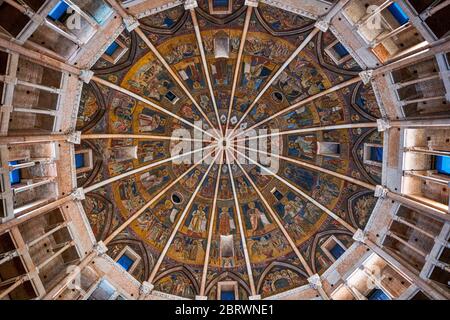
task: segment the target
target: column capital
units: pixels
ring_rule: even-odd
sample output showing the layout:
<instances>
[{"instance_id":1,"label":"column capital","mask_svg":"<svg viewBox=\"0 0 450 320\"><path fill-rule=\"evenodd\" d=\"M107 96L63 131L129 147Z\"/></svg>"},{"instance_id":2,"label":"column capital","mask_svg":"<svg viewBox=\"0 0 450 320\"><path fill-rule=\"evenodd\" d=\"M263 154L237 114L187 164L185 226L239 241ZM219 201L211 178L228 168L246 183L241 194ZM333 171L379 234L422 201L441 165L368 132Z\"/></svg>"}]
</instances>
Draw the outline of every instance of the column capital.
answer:
<instances>
[{"instance_id":1,"label":"column capital","mask_svg":"<svg viewBox=\"0 0 450 320\"><path fill-rule=\"evenodd\" d=\"M77 188L72 194L75 200L80 200L78 201L85 200L85 196L84 189L82 188Z\"/></svg>"},{"instance_id":2,"label":"column capital","mask_svg":"<svg viewBox=\"0 0 450 320\"><path fill-rule=\"evenodd\" d=\"M38 13L35 13L34 11L27 7L25 10L24 14L28 16L32 21L38 25L40 25L44 24L46 19L45 18L44 16Z\"/></svg>"},{"instance_id":3,"label":"column capital","mask_svg":"<svg viewBox=\"0 0 450 320\"><path fill-rule=\"evenodd\" d=\"M137 28L140 24L138 20L134 17L130 15L127 16L123 18L123 22L127 31L130 32Z\"/></svg>"},{"instance_id":4,"label":"column capital","mask_svg":"<svg viewBox=\"0 0 450 320\"><path fill-rule=\"evenodd\" d=\"M448 92L447 94L446 92L445 99L448 101L450 101L450 92Z\"/></svg>"},{"instance_id":5,"label":"column capital","mask_svg":"<svg viewBox=\"0 0 450 320\"><path fill-rule=\"evenodd\" d=\"M248 6L254 7L258 7L259 1L260 0L245 0L245 5Z\"/></svg>"},{"instance_id":6,"label":"column capital","mask_svg":"<svg viewBox=\"0 0 450 320\"><path fill-rule=\"evenodd\" d=\"M253 296L249 296L249 300L252 301L257 300L261 300L261 295L251 295Z\"/></svg>"},{"instance_id":7,"label":"column capital","mask_svg":"<svg viewBox=\"0 0 450 320\"><path fill-rule=\"evenodd\" d=\"M145 296L150 295L154 288L154 285L147 281L143 281L139 289L140 293L141 296Z\"/></svg>"},{"instance_id":8,"label":"column capital","mask_svg":"<svg viewBox=\"0 0 450 320\"><path fill-rule=\"evenodd\" d=\"M373 75L373 70L369 69L364 71L363 71L359 73L359 75L364 84L369 84L371 82Z\"/></svg>"},{"instance_id":9,"label":"column capital","mask_svg":"<svg viewBox=\"0 0 450 320\"><path fill-rule=\"evenodd\" d=\"M195 300L204 301L208 300L208 298L209 297L205 296L196 295L195 298Z\"/></svg>"},{"instance_id":10,"label":"column capital","mask_svg":"<svg viewBox=\"0 0 450 320\"><path fill-rule=\"evenodd\" d=\"M198 4L196 0L185 0L184 5L185 10L189 10L194 9L198 7Z\"/></svg>"},{"instance_id":11,"label":"column capital","mask_svg":"<svg viewBox=\"0 0 450 320\"><path fill-rule=\"evenodd\" d=\"M328 31L329 27L329 21L325 20L321 19L323 20L317 20L314 25L317 28L321 31L324 32Z\"/></svg>"},{"instance_id":12,"label":"column capital","mask_svg":"<svg viewBox=\"0 0 450 320\"><path fill-rule=\"evenodd\" d=\"M11 105L0 105L0 113L12 112L13 110L13 106Z\"/></svg>"},{"instance_id":13,"label":"column capital","mask_svg":"<svg viewBox=\"0 0 450 320\"><path fill-rule=\"evenodd\" d=\"M389 191L390 190L385 187L380 185L377 185L375 189L374 196L378 198L386 198L387 194Z\"/></svg>"},{"instance_id":14,"label":"column capital","mask_svg":"<svg viewBox=\"0 0 450 320\"><path fill-rule=\"evenodd\" d=\"M353 240L354 240L358 242L365 243L365 242L367 239L367 237L364 231L360 229L358 229L353 236Z\"/></svg>"},{"instance_id":15,"label":"column capital","mask_svg":"<svg viewBox=\"0 0 450 320\"><path fill-rule=\"evenodd\" d=\"M99 256L102 255L106 254L106 253L108 250L107 246L105 245L103 241L100 241L95 245L94 249Z\"/></svg>"},{"instance_id":16,"label":"column capital","mask_svg":"<svg viewBox=\"0 0 450 320\"><path fill-rule=\"evenodd\" d=\"M432 16L432 11L433 7L431 6L429 7L422 12L419 16L423 21Z\"/></svg>"},{"instance_id":17,"label":"column capital","mask_svg":"<svg viewBox=\"0 0 450 320\"><path fill-rule=\"evenodd\" d=\"M17 85L18 83L18 78L14 76L6 75L4 76L3 77L3 82L6 84L13 85Z\"/></svg>"},{"instance_id":18,"label":"column capital","mask_svg":"<svg viewBox=\"0 0 450 320\"><path fill-rule=\"evenodd\" d=\"M67 141L70 143L74 144L78 144L77 145L81 143L81 131L76 131L74 132L70 132L67 137Z\"/></svg>"},{"instance_id":19,"label":"column capital","mask_svg":"<svg viewBox=\"0 0 450 320\"><path fill-rule=\"evenodd\" d=\"M94 75L94 72L90 70L81 70L79 77L84 83L88 84L91 80Z\"/></svg>"},{"instance_id":20,"label":"column capital","mask_svg":"<svg viewBox=\"0 0 450 320\"><path fill-rule=\"evenodd\" d=\"M321 278L319 274L314 274L307 279L309 283L312 288L317 289L322 287L322 283Z\"/></svg>"},{"instance_id":21,"label":"column capital","mask_svg":"<svg viewBox=\"0 0 450 320\"><path fill-rule=\"evenodd\" d=\"M386 119L377 119L378 131L380 132L384 132L391 128L390 120Z\"/></svg>"}]
</instances>

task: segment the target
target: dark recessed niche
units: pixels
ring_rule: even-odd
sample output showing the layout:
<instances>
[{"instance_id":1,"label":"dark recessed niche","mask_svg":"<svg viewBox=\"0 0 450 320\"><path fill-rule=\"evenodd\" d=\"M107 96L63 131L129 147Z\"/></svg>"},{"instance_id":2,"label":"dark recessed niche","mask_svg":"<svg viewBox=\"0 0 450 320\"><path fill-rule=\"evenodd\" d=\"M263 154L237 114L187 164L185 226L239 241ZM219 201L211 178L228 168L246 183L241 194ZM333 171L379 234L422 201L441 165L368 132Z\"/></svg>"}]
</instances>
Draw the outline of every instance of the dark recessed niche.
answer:
<instances>
[{"instance_id":1,"label":"dark recessed niche","mask_svg":"<svg viewBox=\"0 0 450 320\"><path fill-rule=\"evenodd\" d=\"M172 202L175 204L180 204L182 202L182 198L179 194L175 193L173 193L171 199L172 197Z\"/></svg>"},{"instance_id":2,"label":"dark recessed niche","mask_svg":"<svg viewBox=\"0 0 450 320\"><path fill-rule=\"evenodd\" d=\"M283 99L283 94L277 91L272 94L272 98L275 102L280 103L282 102L284 98Z\"/></svg>"}]
</instances>

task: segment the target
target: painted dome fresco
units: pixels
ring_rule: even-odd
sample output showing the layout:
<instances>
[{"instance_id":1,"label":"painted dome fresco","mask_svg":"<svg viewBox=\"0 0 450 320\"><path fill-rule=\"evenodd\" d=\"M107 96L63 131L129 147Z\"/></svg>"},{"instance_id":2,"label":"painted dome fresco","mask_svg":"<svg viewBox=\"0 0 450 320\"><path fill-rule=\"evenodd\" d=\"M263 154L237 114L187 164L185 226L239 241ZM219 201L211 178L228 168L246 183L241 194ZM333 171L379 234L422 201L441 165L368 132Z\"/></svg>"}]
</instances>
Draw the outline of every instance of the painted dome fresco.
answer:
<instances>
[{"instance_id":1,"label":"painted dome fresco","mask_svg":"<svg viewBox=\"0 0 450 320\"><path fill-rule=\"evenodd\" d=\"M365 189L304 165L309 164L351 176L375 185L381 180L381 168L377 165L363 165L363 143L383 145L383 135L374 128L327 130L327 126L370 121L381 117L372 87L360 81L315 99L309 99L343 82L354 79L362 71L356 61L348 55L342 59L335 59L338 41L331 32L315 32L313 20L262 3L249 14L243 1L233 1L233 8L226 14L211 16L207 1L199 1L194 20L189 11L180 6L140 19L141 29L159 52L159 58L136 33L123 32L115 43L125 52L118 60L100 59L91 69L100 77L145 99L137 99L93 82L83 89L77 125L83 133L145 134L155 136L151 139L131 139L89 140L87 147L94 150L95 169L79 178L84 187L150 164L170 158L174 142L160 137L170 137L175 130L184 129L193 132L194 126L219 134L217 145L226 134L254 128L257 134L279 131L283 134L267 138L267 145L276 142L280 157L271 159L277 163L276 175L268 175L265 166L249 161L231 163L231 148L215 146L214 155L223 158L222 164L190 164L166 162L88 194L83 204L97 239L102 240L143 206L152 203L108 245L113 258L126 246L131 247L141 260L133 274L140 282L152 278L158 290L192 299L199 293L204 264L207 258L205 295L215 297L214 284L227 279L238 281L240 296L247 297L256 293L266 296L306 284L312 274L324 272L335 260L339 252L328 251L323 244L332 234L342 247L352 246L352 228L364 228L377 200ZM286 65L286 61L303 42L305 48ZM244 25L247 29L245 43L241 44ZM245 153L245 143L239 152ZM304 128L323 128L309 131ZM202 42L199 48L198 34Z\"/></svg>"},{"instance_id":2,"label":"painted dome fresco","mask_svg":"<svg viewBox=\"0 0 450 320\"><path fill-rule=\"evenodd\" d=\"M449 299L450 179L450 1L375 0L0 0L0 299L99 300L380 300Z\"/></svg>"}]
</instances>

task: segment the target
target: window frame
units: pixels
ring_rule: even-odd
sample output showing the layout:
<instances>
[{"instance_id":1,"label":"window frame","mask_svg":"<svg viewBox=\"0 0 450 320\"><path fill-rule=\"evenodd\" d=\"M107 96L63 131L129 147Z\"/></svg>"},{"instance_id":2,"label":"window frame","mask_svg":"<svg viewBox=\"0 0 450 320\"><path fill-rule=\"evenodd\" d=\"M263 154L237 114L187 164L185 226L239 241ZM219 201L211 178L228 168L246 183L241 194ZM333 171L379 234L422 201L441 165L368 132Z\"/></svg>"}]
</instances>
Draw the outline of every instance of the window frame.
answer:
<instances>
[{"instance_id":1,"label":"window frame","mask_svg":"<svg viewBox=\"0 0 450 320\"><path fill-rule=\"evenodd\" d=\"M127 272L131 274L132 274L142 259L141 258L132 248L127 245L120 252L113 261L118 265L118 267ZM125 270L118 262L118 260L124 255L126 255L133 260L133 264L130 266L129 270Z\"/></svg>"},{"instance_id":2,"label":"window frame","mask_svg":"<svg viewBox=\"0 0 450 320\"><path fill-rule=\"evenodd\" d=\"M347 49L343 43L336 39L335 41L334 41L330 44L324 49L327 55L338 65L340 65L346 62L351 59L352 59L352 55L351 55L349 50ZM343 57L339 57L335 49L333 48L339 43L344 46L348 53L349 54Z\"/></svg>"},{"instance_id":3,"label":"window frame","mask_svg":"<svg viewBox=\"0 0 450 320\"><path fill-rule=\"evenodd\" d=\"M383 160L380 162L371 160L370 157L370 148L382 148L383 150L383 145L380 144L366 143L364 145L364 151L363 160L364 164L380 167L382 167L384 159L384 153L383 156Z\"/></svg>"},{"instance_id":4,"label":"window frame","mask_svg":"<svg viewBox=\"0 0 450 320\"><path fill-rule=\"evenodd\" d=\"M81 150L76 150L74 156L74 167L76 170L76 174L79 174L91 171L93 168L93 154L91 149L79 149ZM76 168L75 156L79 154L84 154L84 166L80 168Z\"/></svg>"},{"instance_id":5,"label":"window frame","mask_svg":"<svg viewBox=\"0 0 450 320\"><path fill-rule=\"evenodd\" d=\"M335 261L339 260L335 258L332 254L329 248L335 247L333 246L336 245L336 244L342 247L346 252L348 249L340 240L333 235L331 235L321 246L321 248L322 250L331 261ZM334 245L330 245L333 241L334 243ZM344 255L346 253L345 252L342 254Z\"/></svg>"},{"instance_id":6,"label":"window frame","mask_svg":"<svg viewBox=\"0 0 450 320\"><path fill-rule=\"evenodd\" d=\"M237 281L222 281L217 283L217 299L221 301L221 297L222 291L229 291L234 290L235 298L235 300L233 301L239 300L239 294L238 285ZM231 288L231 290L228 290L226 289Z\"/></svg>"}]
</instances>

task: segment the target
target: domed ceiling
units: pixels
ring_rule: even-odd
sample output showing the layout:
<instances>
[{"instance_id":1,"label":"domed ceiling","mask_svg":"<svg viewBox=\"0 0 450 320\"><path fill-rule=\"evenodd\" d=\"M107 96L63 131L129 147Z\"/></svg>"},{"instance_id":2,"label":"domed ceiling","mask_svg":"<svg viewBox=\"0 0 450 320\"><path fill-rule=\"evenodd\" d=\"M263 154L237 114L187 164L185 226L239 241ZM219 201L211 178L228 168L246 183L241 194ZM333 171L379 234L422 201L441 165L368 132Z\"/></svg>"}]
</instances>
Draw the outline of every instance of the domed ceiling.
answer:
<instances>
[{"instance_id":1,"label":"domed ceiling","mask_svg":"<svg viewBox=\"0 0 450 320\"><path fill-rule=\"evenodd\" d=\"M211 219L213 224L205 294L215 300L218 282L230 280L239 283L239 296L244 299L252 295L246 259L247 249L256 293L265 297L306 284L311 272L322 274L335 260L322 248L331 236L347 248L352 245L352 233L339 222L302 195L300 191L317 201L355 228L364 228L376 202L372 192L329 175L305 168L293 162L282 160L276 177L262 174L262 168L254 164L201 164L197 166L168 162L88 194L84 206L97 240L104 239L130 216L156 197L154 204L109 244L108 254L114 259L126 245L133 249L142 259L132 274L141 282L148 279L180 218L181 223L154 278L155 290L188 298L198 296L207 248ZM124 32L120 38L128 51L115 65L101 58L93 68L95 74L151 101L180 117L173 117L123 93L92 83L84 87L77 125L85 133L140 133L169 137L178 128L193 129L179 118L192 122L203 120L204 130L210 127L209 122L220 132L225 129L246 10L243 1L234 1L233 13L226 15L210 15L207 1L200 1L196 9L218 111L216 115L204 71L191 16L182 5L140 20L142 29L174 71L178 74L208 119L206 120L159 60L136 34ZM381 116L371 85L365 86L360 82L313 101L287 113L279 111L358 75L361 70L352 57L338 65L324 50L338 40L329 32L319 32L268 89L241 124L248 128L279 112L277 116L257 128L283 131L345 123L370 122ZM242 59L229 128L234 128L265 85L314 28L314 21L261 3L253 12ZM324 130L281 135L282 156L309 163L374 184L380 184L381 168L363 164L364 143L382 144L383 136L374 129ZM86 140L81 147L94 149L94 170L78 177L78 184L84 187L171 156L171 142L166 140L111 139L107 140ZM340 157L320 156L316 150L319 142L340 142ZM216 58L214 38L229 39L229 58ZM305 260L303 264L292 248L293 243ZM131 158L126 150L138 150ZM213 201L218 180L217 202ZM172 182L184 174L180 181L171 186ZM279 224L291 238L291 244Z\"/></svg>"}]
</instances>

